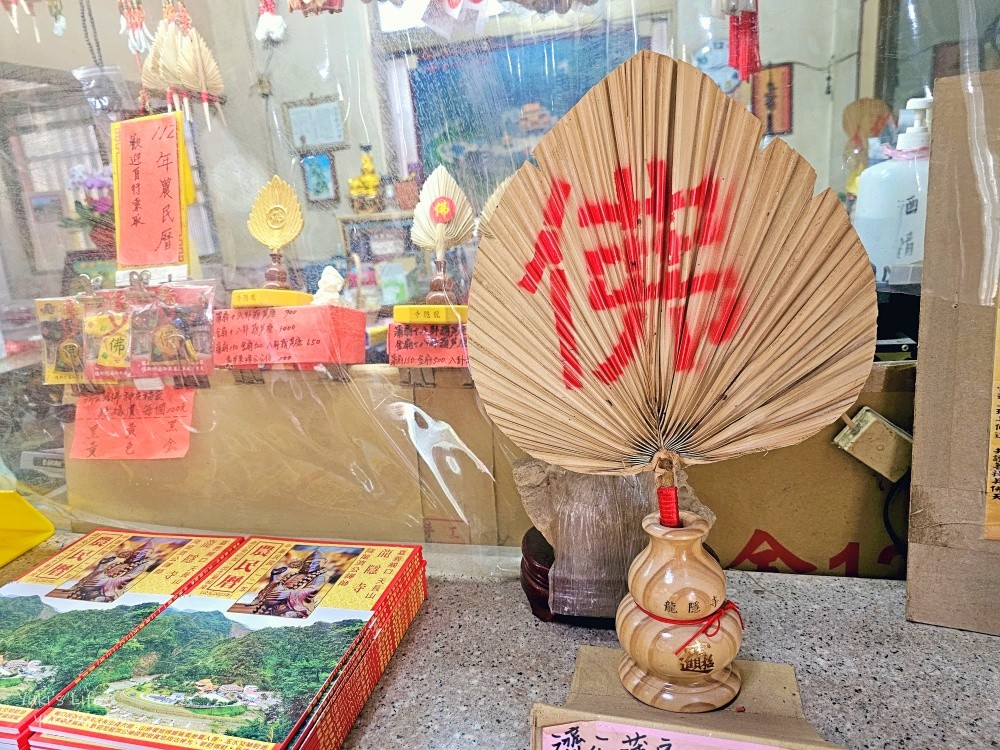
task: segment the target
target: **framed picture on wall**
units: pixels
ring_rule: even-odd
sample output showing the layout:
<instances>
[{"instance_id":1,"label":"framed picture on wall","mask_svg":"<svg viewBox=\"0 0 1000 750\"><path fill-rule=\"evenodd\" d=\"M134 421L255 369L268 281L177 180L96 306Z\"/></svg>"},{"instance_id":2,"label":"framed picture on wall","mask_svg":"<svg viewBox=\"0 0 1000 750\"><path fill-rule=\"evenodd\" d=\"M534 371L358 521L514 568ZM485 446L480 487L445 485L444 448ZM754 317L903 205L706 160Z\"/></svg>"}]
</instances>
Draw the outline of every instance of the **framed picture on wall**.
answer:
<instances>
[{"instance_id":1,"label":"framed picture on wall","mask_svg":"<svg viewBox=\"0 0 1000 750\"><path fill-rule=\"evenodd\" d=\"M61 290L62 296L71 296L88 290L80 275L84 274L91 278L102 276L104 289L115 288L115 276L118 268L115 249L111 248L68 252L65 257Z\"/></svg>"},{"instance_id":2,"label":"framed picture on wall","mask_svg":"<svg viewBox=\"0 0 1000 750\"><path fill-rule=\"evenodd\" d=\"M752 111L765 125L767 135L786 135L792 133L793 109L793 63L783 63L765 67L752 78Z\"/></svg>"},{"instance_id":3,"label":"framed picture on wall","mask_svg":"<svg viewBox=\"0 0 1000 750\"><path fill-rule=\"evenodd\" d=\"M300 158L306 197L308 205L320 207L330 207L339 204L340 199L338 181L335 167L334 154L328 151L304 154Z\"/></svg>"},{"instance_id":4,"label":"framed picture on wall","mask_svg":"<svg viewBox=\"0 0 1000 750\"><path fill-rule=\"evenodd\" d=\"M340 100L334 97L317 97L284 103L285 117L291 139L296 150L301 154L343 149L347 148L343 114Z\"/></svg>"},{"instance_id":5,"label":"framed picture on wall","mask_svg":"<svg viewBox=\"0 0 1000 750\"><path fill-rule=\"evenodd\" d=\"M73 239L71 232L61 226L67 210L65 194L59 191L29 193L25 197L27 212L27 224L30 234L32 247L31 260L35 271L39 273L57 271L62 265L67 246L72 247Z\"/></svg>"}]
</instances>

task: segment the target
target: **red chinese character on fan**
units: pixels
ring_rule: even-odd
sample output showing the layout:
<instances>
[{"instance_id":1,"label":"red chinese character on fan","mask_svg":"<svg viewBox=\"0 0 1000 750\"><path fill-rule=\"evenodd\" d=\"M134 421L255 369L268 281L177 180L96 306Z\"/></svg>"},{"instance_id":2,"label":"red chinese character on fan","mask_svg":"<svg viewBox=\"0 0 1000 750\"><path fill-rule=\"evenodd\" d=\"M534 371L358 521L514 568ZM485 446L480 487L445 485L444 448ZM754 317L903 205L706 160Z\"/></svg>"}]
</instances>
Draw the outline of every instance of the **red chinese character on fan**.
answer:
<instances>
[{"instance_id":1,"label":"red chinese character on fan","mask_svg":"<svg viewBox=\"0 0 1000 750\"><path fill-rule=\"evenodd\" d=\"M635 359L647 333L648 303L657 299L666 301L674 332L674 369L680 372L694 370L697 347L704 339L715 346L732 337L741 312L737 274L732 267L684 275L682 259L692 248L717 246L725 237L727 210L716 179L709 174L695 187L671 191L669 164L656 158L645 165L649 195L637 196L631 167L618 167L614 173L615 195L613 200L583 198L576 218L580 227L589 231L595 244L584 251L588 282L588 303L593 311L621 311L621 323L617 341L592 374L605 384L614 383ZM533 295L548 268L550 293L566 388L581 388L583 370L579 360L569 283L563 263L562 240L566 209L572 189L567 182L553 178L543 214L543 226L536 237L533 257L527 262L519 286ZM685 317L691 294L719 294L713 319L694 331ZM620 242L601 242L610 234L605 227L617 224L621 231ZM695 227L693 232L683 230L685 226Z\"/></svg>"}]
</instances>

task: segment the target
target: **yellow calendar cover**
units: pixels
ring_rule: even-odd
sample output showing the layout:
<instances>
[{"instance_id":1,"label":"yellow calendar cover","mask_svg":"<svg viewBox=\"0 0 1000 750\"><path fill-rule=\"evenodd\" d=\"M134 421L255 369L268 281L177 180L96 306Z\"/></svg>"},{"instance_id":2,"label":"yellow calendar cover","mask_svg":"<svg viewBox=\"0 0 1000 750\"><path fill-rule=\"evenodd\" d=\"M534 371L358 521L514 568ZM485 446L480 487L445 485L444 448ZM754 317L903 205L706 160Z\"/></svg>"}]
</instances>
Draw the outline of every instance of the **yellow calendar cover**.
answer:
<instances>
[{"instance_id":1,"label":"yellow calendar cover","mask_svg":"<svg viewBox=\"0 0 1000 750\"><path fill-rule=\"evenodd\" d=\"M8 744L23 732L37 712L71 687L88 670L178 595L234 550L240 540L236 537L179 535L115 530L96 530L16 580L0 588L0 745Z\"/></svg>"},{"instance_id":2,"label":"yellow calendar cover","mask_svg":"<svg viewBox=\"0 0 1000 750\"><path fill-rule=\"evenodd\" d=\"M164 610L123 649L113 655L64 696L31 727L56 747L107 743L119 747L207 750L270 750L285 748L347 666L374 636L372 624L383 618L385 628L404 582L409 584L423 565L419 546L381 545L253 537L203 581Z\"/></svg>"}]
</instances>

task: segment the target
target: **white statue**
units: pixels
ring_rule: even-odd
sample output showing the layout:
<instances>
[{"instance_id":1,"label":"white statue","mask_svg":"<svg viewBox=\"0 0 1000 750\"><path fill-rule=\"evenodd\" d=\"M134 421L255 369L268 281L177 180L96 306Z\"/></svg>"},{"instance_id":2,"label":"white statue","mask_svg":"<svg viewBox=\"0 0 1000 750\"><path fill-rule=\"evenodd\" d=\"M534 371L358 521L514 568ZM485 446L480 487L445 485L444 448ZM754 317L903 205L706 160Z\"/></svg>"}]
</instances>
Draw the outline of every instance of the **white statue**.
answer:
<instances>
[{"instance_id":1,"label":"white statue","mask_svg":"<svg viewBox=\"0 0 1000 750\"><path fill-rule=\"evenodd\" d=\"M347 306L346 300L342 299L341 292L345 285L345 281L342 275L332 266L326 266L323 271L319 281L317 291L313 298L312 304L317 305L336 305Z\"/></svg>"}]
</instances>

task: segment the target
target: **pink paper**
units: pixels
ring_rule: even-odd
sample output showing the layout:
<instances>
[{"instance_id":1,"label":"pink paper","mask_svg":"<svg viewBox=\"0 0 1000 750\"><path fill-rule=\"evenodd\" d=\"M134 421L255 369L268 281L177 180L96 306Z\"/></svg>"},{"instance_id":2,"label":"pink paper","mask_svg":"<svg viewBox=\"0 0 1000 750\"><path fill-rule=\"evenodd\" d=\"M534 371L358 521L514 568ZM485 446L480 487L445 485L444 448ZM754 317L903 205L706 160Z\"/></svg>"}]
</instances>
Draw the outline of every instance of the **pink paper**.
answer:
<instances>
[{"instance_id":1,"label":"pink paper","mask_svg":"<svg viewBox=\"0 0 1000 750\"><path fill-rule=\"evenodd\" d=\"M781 750L776 746L733 740L707 737L686 733L599 721L586 721L543 728L542 745L543 750Z\"/></svg>"},{"instance_id":2,"label":"pink paper","mask_svg":"<svg viewBox=\"0 0 1000 750\"><path fill-rule=\"evenodd\" d=\"M102 394L81 396L77 403L74 439L71 447L70 458L84 460L144 460L177 458L185 456L190 447L195 391L169 388L151 391L140 391L131 387L107 387Z\"/></svg>"},{"instance_id":3,"label":"pink paper","mask_svg":"<svg viewBox=\"0 0 1000 750\"><path fill-rule=\"evenodd\" d=\"M300 307L248 308L217 310L214 315L214 359L216 367L255 368L262 365L317 364L321 363L360 364L365 361L365 314L361 311L337 306L317 305Z\"/></svg>"}]
</instances>

